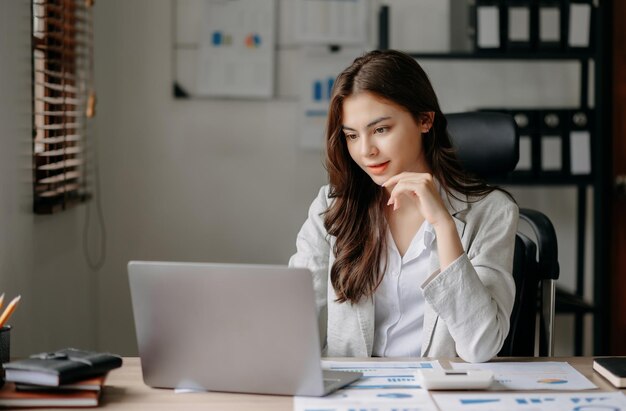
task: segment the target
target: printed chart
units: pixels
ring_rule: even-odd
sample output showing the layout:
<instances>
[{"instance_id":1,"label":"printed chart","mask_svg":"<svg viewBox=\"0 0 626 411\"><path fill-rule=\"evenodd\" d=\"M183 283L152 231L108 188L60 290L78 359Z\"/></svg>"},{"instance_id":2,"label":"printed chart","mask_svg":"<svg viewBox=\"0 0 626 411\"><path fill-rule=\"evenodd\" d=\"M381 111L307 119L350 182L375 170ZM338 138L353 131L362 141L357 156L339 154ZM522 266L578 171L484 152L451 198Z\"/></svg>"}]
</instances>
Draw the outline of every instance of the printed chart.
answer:
<instances>
[{"instance_id":1,"label":"printed chart","mask_svg":"<svg viewBox=\"0 0 626 411\"><path fill-rule=\"evenodd\" d=\"M440 364L436 361L398 362L357 362L323 361L322 365L324 369L336 371L357 371L363 373L363 378L343 389L322 398L300 397L294 397L294 411L300 411L393 411L437 411L427 392L416 378L416 372L420 369L441 369Z\"/></svg>"},{"instance_id":2,"label":"printed chart","mask_svg":"<svg viewBox=\"0 0 626 411\"><path fill-rule=\"evenodd\" d=\"M570 365L565 362L496 362L494 363L471 364L463 363L451 363L452 368L456 370L467 370L474 369L491 370L494 374L494 382L490 388L492 390L584 390L598 388Z\"/></svg>"},{"instance_id":3,"label":"printed chart","mask_svg":"<svg viewBox=\"0 0 626 411\"><path fill-rule=\"evenodd\" d=\"M520 393L516 394L434 394L433 397L440 409L448 411L493 411L497 410L516 411L617 411L626 411L626 396L619 392L599 393L541 394Z\"/></svg>"}]
</instances>

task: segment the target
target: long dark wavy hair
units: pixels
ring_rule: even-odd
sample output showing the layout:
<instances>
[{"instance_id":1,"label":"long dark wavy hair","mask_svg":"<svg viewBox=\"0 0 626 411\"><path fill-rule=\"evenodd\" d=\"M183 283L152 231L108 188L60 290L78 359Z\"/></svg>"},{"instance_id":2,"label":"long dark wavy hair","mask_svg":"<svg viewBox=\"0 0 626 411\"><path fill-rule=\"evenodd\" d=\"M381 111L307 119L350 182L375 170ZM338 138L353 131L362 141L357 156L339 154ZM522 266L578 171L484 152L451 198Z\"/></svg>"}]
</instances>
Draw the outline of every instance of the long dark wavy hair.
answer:
<instances>
[{"instance_id":1,"label":"long dark wavy hair","mask_svg":"<svg viewBox=\"0 0 626 411\"><path fill-rule=\"evenodd\" d=\"M495 189L482 181L465 173L457 158L447 131L447 121L442 113L434 90L425 72L413 58L401 52L390 50L382 51L374 50L358 58L338 76L334 84L329 109L326 132L326 167L329 175L330 195L334 200L324 214L324 224L329 235L337 237L334 248L335 260L330 273L332 285L337 297L336 301L356 303L363 297L372 297L383 277L387 244L386 237L387 223L384 213L384 188L376 184L351 158L343 130L342 112L344 99L360 92L369 92L405 108L417 122L428 112L434 112L434 123L428 132L423 134L423 148L428 166L447 194L454 196L453 190L473 198L481 198Z\"/></svg>"}]
</instances>

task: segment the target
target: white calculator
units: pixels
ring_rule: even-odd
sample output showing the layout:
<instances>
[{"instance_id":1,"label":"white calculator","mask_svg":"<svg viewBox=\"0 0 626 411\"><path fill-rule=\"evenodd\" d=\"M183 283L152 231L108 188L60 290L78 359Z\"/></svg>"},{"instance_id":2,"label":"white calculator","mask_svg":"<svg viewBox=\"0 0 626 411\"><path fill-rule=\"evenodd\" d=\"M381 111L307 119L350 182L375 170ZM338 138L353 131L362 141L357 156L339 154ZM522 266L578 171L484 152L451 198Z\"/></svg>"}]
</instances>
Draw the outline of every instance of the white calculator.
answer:
<instances>
[{"instance_id":1,"label":"white calculator","mask_svg":"<svg viewBox=\"0 0 626 411\"><path fill-rule=\"evenodd\" d=\"M429 390L477 390L489 388L493 380L493 372L488 370L451 370L429 369L421 369L416 377L421 378L422 385Z\"/></svg>"}]
</instances>

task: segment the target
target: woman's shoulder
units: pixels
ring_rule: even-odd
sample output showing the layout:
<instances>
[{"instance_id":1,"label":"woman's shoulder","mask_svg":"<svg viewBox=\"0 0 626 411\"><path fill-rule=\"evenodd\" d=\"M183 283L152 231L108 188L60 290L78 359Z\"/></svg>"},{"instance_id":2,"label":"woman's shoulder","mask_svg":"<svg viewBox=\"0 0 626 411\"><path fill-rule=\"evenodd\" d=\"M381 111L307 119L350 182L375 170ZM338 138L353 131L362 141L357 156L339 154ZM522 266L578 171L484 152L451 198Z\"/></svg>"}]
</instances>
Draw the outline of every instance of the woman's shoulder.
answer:
<instances>
[{"instance_id":1,"label":"woman's shoulder","mask_svg":"<svg viewBox=\"0 0 626 411\"><path fill-rule=\"evenodd\" d=\"M330 185L323 185L319 190L317 196L313 201L311 205L311 210L315 209L316 211L321 212L325 211L331 203L332 199L330 196Z\"/></svg>"},{"instance_id":2,"label":"woman's shoulder","mask_svg":"<svg viewBox=\"0 0 626 411\"><path fill-rule=\"evenodd\" d=\"M330 186L329 184L325 184L320 187L317 197L318 200L322 201L327 204L329 204L331 200L330 193Z\"/></svg>"},{"instance_id":3,"label":"woman's shoulder","mask_svg":"<svg viewBox=\"0 0 626 411\"><path fill-rule=\"evenodd\" d=\"M495 189L483 197L470 202L470 208L477 211L488 213L499 214L498 211L502 212L505 211L511 211L518 212L518 206L510 194L503 190L496 188Z\"/></svg>"},{"instance_id":4,"label":"woman's shoulder","mask_svg":"<svg viewBox=\"0 0 626 411\"><path fill-rule=\"evenodd\" d=\"M491 204L496 204L516 206L516 203L511 195L507 192L503 190L498 188L494 188L494 190L484 197L483 200L484 201Z\"/></svg>"}]
</instances>

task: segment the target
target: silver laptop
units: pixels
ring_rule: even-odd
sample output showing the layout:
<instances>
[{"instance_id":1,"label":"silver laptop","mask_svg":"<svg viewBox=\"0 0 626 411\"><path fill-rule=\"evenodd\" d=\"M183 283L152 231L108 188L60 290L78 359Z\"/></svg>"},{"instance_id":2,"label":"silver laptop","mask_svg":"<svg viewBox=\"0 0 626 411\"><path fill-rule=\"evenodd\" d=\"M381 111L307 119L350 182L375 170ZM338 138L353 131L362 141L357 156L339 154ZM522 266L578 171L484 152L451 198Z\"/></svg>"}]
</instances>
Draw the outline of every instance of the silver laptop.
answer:
<instances>
[{"instance_id":1,"label":"silver laptop","mask_svg":"<svg viewBox=\"0 0 626 411\"><path fill-rule=\"evenodd\" d=\"M311 271L279 266L130 261L128 265L129 280L139 352L144 381L148 386L166 388L188 388L218 391L311 396L322 396L358 379L361 373L322 371L319 335Z\"/></svg>"}]
</instances>

